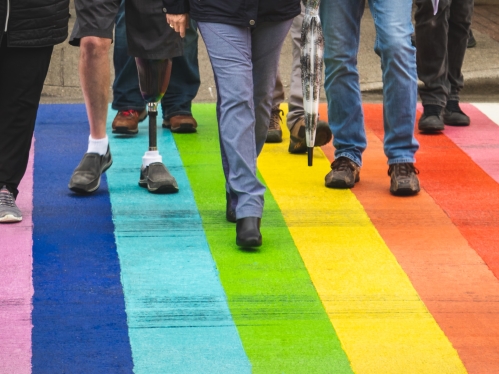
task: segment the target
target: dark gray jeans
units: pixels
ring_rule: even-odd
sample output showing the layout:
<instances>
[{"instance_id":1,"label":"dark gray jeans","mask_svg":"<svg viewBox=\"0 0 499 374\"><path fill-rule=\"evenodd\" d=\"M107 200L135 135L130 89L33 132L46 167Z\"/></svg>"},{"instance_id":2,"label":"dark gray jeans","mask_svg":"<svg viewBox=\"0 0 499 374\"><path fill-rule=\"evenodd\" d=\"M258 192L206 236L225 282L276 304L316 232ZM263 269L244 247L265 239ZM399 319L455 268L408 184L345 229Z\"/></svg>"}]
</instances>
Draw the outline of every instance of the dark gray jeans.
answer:
<instances>
[{"instance_id":1,"label":"dark gray jeans","mask_svg":"<svg viewBox=\"0 0 499 374\"><path fill-rule=\"evenodd\" d=\"M440 0L437 14L433 15L432 0L416 0L417 10L415 14L415 22L418 78L424 83L424 87L419 88L419 92L423 105L438 105L444 107L448 100L459 100L459 94L464 84L464 79L461 70L466 50L474 4L474 0Z\"/></svg>"}]
</instances>

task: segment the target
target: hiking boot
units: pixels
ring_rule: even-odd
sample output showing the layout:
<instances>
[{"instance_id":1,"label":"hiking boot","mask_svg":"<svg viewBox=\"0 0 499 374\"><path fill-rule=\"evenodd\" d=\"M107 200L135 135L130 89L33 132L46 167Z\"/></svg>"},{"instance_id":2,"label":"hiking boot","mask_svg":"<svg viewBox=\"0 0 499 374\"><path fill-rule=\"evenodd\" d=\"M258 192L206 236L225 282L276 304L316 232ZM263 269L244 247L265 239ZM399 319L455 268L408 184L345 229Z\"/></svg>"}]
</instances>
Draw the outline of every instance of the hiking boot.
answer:
<instances>
[{"instance_id":1,"label":"hiking boot","mask_svg":"<svg viewBox=\"0 0 499 374\"><path fill-rule=\"evenodd\" d=\"M305 130L305 121L303 117L294 124L290 131L290 142L288 150L289 153L296 154L306 153L307 151L306 139ZM316 132L316 136L314 145L315 147L322 146L330 142L332 138L332 134L330 129L328 123L319 120L317 125Z\"/></svg>"},{"instance_id":2,"label":"hiking boot","mask_svg":"<svg viewBox=\"0 0 499 374\"><path fill-rule=\"evenodd\" d=\"M469 31L469 36L467 44L467 48L471 48L475 47L477 43L475 38L471 29Z\"/></svg>"},{"instance_id":3,"label":"hiking boot","mask_svg":"<svg viewBox=\"0 0 499 374\"><path fill-rule=\"evenodd\" d=\"M21 212L15 203L15 199L13 194L4 186L0 190L0 223L13 223L22 221L22 216Z\"/></svg>"},{"instance_id":4,"label":"hiking boot","mask_svg":"<svg viewBox=\"0 0 499 374\"><path fill-rule=\"evenodd\" d=\"M420 190L419 181L417 175L420 172L415 168L413 163L398 163L390 165L388 170L388 174L391 178L390 192L394 195L401 196L408 196L417 194Z\"/></svg>"},{"instance_id":5,"label":"hiking boot","mask_svg":"<svg viewBox=\"0 0 499 374\"><path fill-rule=\"evenodd\" d=\"M121 134L126 134L133 135L138 133L138 123L143 121L147 116L147 111L146 109L139 111L131 109L132 110L119 111L115 117L112 124L112 133Z\"/></svg>"},{"instance_id":6,"label":"hiking boot","mask_svg":"<svg viewBox=\"0 0 499 374\"><path fill-rule=\"evenodd\" d=\"M71 177L68 187L72 191L83 194L88 194L93 192L99 188L101 179L101 174L105 172L111 166L113 162L109 146L108 147L106 154L102 156L97 153L85 153L80 163L74 171Z\"/></svg>"},{"instance_id":7,"label":"hiking boot","mask_svg":"<svg viewBox=\"0 0 499 374\"><path fill-rule=\"evenodd\" d=\"M281 110L279 105L272 107L270 119L269 127L265 143L282 143L282 135L281 124L282 120L281 116L285 113Z\"/></svg>"},{"instance_id":8,"label":"hiking boot","mask_svg":"<svg viewBox=\"0 0 499 374\"><path fill-rule=\"evenodd\" d=\"M331 165L331 171L326 175L325 180L325 186L329 188L345 189L354 187L355 183L359 182L360 178L360 167L354 162L348 158L343 156L336 159Z\"/></svg>"},{"instance_id":9,"label":"hiking boot","mask_svg":"<svg viewBox=\"0 0 499 374\"><path fill-rule=\"evenodd\" d=\"M447 104L443 116L443 121L446 125L453 126L470 126L470 118L460 109L459 102L454 100L447 101Z\"/></svg>"},{"instance_id":10,"label":"hiking boot","mask_svg":"<svg viewBox=\"0 0 499 374\"><path fill-rule=\"evenodd\" d=\"M419 131L426 133L430 133L441 132L444 128L444 123L442 120L442 107L435 105L424 105L424 112L420 119L418 123L418 127Z\"/></svg>"},{"instance_id":11,"label":"hiking boot","mask_svg":"<svg viewBox=\"0 0 499 374\"><path fill-rule=\"evenodd\" d=\"M150 163L145 169L142 165L140 174L139 185L141 187L147 188L149 192L154 193L175 193L179 191L177 183L174 177L170 174L168 170L164 164L160 162Z\"/></svg>"},{"instance_id":12,"label":"hiking boot","mask_svg":"<svg viewBox=\"0 0 499 374\"><path fill-rule=\"evenodd\" d=\"M195 119L194 119L192 115L177 115L171 117L168 119L164 119L162 124L163 128L167 128L171 130L171 132L178 133L193 133L197 131L197 123Z\"/></svg>"}]
</instances>

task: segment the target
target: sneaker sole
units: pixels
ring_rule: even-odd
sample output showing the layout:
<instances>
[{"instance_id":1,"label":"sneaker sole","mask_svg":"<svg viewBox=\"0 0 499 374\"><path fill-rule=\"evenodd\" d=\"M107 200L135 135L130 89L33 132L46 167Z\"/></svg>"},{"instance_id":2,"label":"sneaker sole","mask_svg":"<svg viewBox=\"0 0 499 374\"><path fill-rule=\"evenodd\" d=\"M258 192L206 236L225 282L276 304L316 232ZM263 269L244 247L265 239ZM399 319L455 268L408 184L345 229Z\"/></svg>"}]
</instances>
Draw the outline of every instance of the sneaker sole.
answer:
<instances>
[{"instance_id":1,"label":"sneaker sole","mask_svg":"<svg viewBox=\"0 0 499 374\"><path fill-rule=\"evenodd\" d=\"M267 134L267 137L265 143L281 143L282 141L282 130L277 130L273 131L269 131Z\"/></svg>"},{"instance_id":2,"label":"sneaker sole","mask_svg":"<svg viewBox=\"0 0 499 374\"><path fill-rule=\"evenodd\" d=\"M418 194L420 191L420 189L419 189L415 191L409 188L399 188L398 190L394 191L391 189L390 188L390 193L395 196L410 196Z\"/></svg>"},{"instance_id":3,"label":"sneaker sole","mask_svg":"<svg viewBox=\"0 0 499 374\"><path fill-rule=\"evenodd\" d=\"M180 126L179 127L174 129L172 128L170 123L169 122L167 123L163 123L162 126L163 128L170 129L171 132L176 133L193 133L197 132L197 128L192 124L187 123L185 124L180 124Z\"/></svg>"},{"instance_id":4,"label":"sneaker sole","mask_svg":"<svg viewBox=\"0 0 499 374\"><path fill-rule=\"evenodd\" d=\"M0 222L3 223L14 223L22 221L22 217L18 217L8 214L10 215L6 215L0 218Z\"/></svg>"},{"instance_id":5,"label":"sneaker sole","mask_svg":"<svg viewBox=\"0 0 499 374\"><path fill-rule=\"evenodd\" d=\"M172 185L163 185L156 188L150 188L147 183L146 181L139 180L139 186L143 188L147 188L147 189L150 193L159 194L168 194L175 193L179 192L179 188Z\"/></svg>"},{"instance_id":6,"label":"sneaker sole","mask_svg":"<svg viewBox=\"0 0 499 374\"><path fill-rule=\"evenodd\" d=\"M94 192L100 187L101 177L100 175L99 178L95 187L88 189L88 185L73 185L69 184L68 187L71 191L84 195L86 195L90 194ZM111 158L111 162L105 166L101 173L101 175L107 171L112 165L113 162Z\"/></svg>"},{"instance_id":7,"label":"sneaker sole","mask_svg":"<svg viewBox=\"0 0 499 374\"><path fill-rule=\"evenodd\" d=\"M130 135L134 135L138 133L138 129L134 131L135 130L131 130L126 127L117 127L112 130L113 135L114 134L121 134Z\"/></svg>"},{"instance_id":8,"label":"sneaker sole","mask_svg":"<svg viewBox=\"0 0 499 374\"><path fill-rule=\"evenodd\" d=\"M468 126L471 124L467 122L458 122L456 123L446 123L444 124L448 126L463 127Z\"/></svg>"}]
</instances>

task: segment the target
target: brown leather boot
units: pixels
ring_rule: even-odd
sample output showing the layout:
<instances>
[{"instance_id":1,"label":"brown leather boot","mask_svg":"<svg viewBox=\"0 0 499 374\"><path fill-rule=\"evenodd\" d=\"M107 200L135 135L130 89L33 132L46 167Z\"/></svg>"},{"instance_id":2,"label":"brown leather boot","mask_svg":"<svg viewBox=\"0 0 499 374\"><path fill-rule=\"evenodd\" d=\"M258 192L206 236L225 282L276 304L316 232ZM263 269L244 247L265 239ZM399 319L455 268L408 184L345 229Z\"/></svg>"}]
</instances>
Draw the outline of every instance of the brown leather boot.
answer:
<instances>
[{"instance_id":1,"label":"brown leather boot","mask_svg":"<svg viewBox=\"0 0 499 374\"><path fill-rule=\"evenodd\" d=\"M178 133L192 133L196 132L197 124L196 120L194 119L192 115L177 115L163 120L163 127L169 129L173 132Z\"/></svg>"},{"instance_id":2,"label":"brown leather boot","mask_svg":"<svg viewBox=\"0 0 499 374\"><path fill-rule=\"evenodd\" d=\"M139 111L131 109L132 110L119 111L113 121L112 126L112 133L123 134L138 134L138 123L144 120L147 116L147 111L146 109Z\"/></svg>"}]
</instances>

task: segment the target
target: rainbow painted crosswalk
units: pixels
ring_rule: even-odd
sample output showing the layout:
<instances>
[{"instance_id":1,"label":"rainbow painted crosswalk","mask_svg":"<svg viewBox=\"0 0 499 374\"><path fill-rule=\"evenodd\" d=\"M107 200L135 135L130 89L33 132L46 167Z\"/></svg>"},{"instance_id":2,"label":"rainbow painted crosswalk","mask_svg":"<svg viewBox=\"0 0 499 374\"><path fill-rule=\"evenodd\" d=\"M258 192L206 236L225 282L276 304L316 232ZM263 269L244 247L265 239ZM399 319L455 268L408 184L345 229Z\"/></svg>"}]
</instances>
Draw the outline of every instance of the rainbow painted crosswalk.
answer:
<instances>
[{"instance_id":1,"label":"rainbow painted crosswalk","mask_svg":"<svg viewBox=\"0 0 499 374\"><path fill-rule=\"evenodd\" d=\"M199 124L198 134L173 134L158 128L158 144L163 160L179 183L180 193L172 195L153 195L138 186L140 162L147 145L147 121L142 124L137 137L110 136L114 164L93 196L75 196L66 185L86 146L88 131L84 105L41 105L39 112L32 155L18 201L25 220L20 224L0 226L0 373L313 373L499 373L499 104L462 104L473 123L465 128L447 127L441 135L417 135L421 146L416 158L422 189L418 196L403 198L390 196L383 142L382 104L364 105L368 144L359 183L351 190L334 190L323 187L333 153L331 145L315 152L314 167L308 167L304 156L287 153L288 132L282 144L266 144L258 162L260 177L267 187L262 230L265 245L254 251L241 251L235 244L235 226L225 221L225 195L214 104L196 104L193 109ZM321 106L321 118L326 118L326 108ZM109 112L109 126L116 112Z\"/></svg>"}]
</instances>

